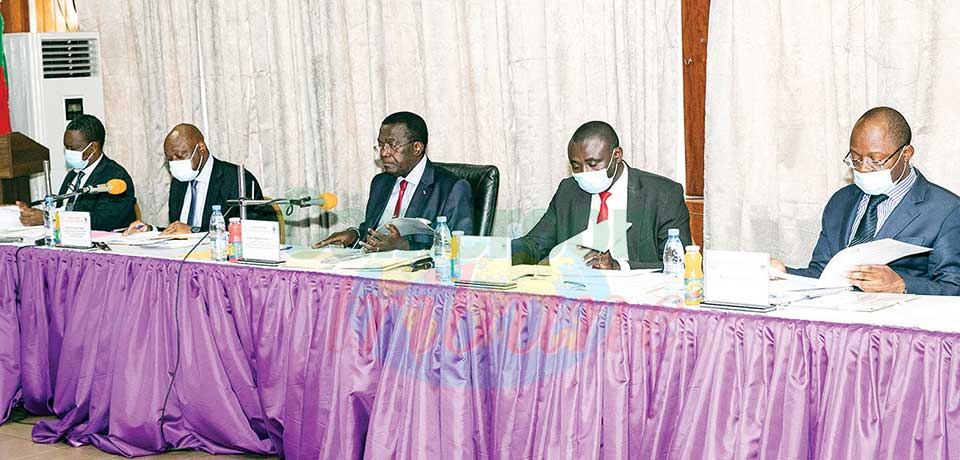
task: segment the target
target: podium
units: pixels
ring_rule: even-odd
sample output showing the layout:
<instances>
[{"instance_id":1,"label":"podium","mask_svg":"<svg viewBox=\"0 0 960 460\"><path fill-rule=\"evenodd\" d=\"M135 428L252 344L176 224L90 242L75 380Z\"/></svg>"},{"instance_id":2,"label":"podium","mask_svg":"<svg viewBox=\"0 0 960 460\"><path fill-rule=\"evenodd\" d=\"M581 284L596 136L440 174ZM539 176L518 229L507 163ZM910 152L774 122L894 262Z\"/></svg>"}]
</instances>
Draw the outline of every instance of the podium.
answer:
<instances>
[{"instance_id":1,"label":"podium","mask_svg":"<svg viewBox=\"0 0 960 460\"><path fill-rule=\"evenodd\" d=\"M12 204L17 200L27 202L31 199L29 178L31 174L43 172L43 162L49 160L49 150L20 132L13 132L0 137L0 204Z\"/></svg>"}]
</instances>

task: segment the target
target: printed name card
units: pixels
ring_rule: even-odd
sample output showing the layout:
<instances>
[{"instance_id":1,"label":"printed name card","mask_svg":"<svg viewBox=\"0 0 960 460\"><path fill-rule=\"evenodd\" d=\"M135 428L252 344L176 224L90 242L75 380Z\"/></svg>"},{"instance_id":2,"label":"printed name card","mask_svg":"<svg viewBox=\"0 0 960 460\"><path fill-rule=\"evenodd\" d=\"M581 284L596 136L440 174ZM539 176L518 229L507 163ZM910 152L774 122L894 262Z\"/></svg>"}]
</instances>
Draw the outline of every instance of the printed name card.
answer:
<instances>
[{"instance_id":1,"label":"printed name card","mask_svg":"<svg viewBox=\"0 0 960 460\"><path fill-rule=\"evenodd\" d=\"M242 252L244 260L280 262L280 245L279 224L275 222L251 220L243 220L241 224L242 244Z\"/></svg>"},{"instance_id":2,"label":"printed name card","mask_svg":"<svg viewBox=\"0 0 960 460\"><path fill-rule=\"evenodd\" d=\"M92 247L91 236L90 212L64 211L59 212L60 236L60 244L64 247L88 248Z\"/></svg>"}]
</instances>

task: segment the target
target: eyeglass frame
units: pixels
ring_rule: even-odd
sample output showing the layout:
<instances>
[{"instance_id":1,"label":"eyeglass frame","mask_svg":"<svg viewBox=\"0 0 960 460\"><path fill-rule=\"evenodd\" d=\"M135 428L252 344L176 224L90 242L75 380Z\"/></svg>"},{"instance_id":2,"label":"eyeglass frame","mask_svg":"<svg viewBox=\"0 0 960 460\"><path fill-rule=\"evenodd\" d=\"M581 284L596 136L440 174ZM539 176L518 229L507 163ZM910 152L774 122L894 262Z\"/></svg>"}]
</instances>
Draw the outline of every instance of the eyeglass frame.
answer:
<instances>
[{"instance_id":1,"label":"eyeglass frame","mask_svg":"<svg viewBox=\"0 0 960 460\"><path fill-rule=\"evenodd\" d=\"M911 143L907 142L895 150L883 160L878 162L872 158L866 157L875 166L867 171L878 171L883 170L886 163ZM859 160L852 159L853 150L850 150L841 162L856 170L861 169L854 162L859 162L861 166L867 164L863 159Z\"/></svg>"},{"instance_id":2,"label":"eyeglass frame","mask_svg":"<svg viewBox=\"0 0 960 460\"><path fill-rule=\"evenodd\" d=\"M413 140L399 145L393 145L388 143L380 144L379 143L372 148L376 154L381 154L381 151L385 150L392 153L396 153L401 148L414 143L422 141L417 140Z\"/></svg>"}]
</instances>

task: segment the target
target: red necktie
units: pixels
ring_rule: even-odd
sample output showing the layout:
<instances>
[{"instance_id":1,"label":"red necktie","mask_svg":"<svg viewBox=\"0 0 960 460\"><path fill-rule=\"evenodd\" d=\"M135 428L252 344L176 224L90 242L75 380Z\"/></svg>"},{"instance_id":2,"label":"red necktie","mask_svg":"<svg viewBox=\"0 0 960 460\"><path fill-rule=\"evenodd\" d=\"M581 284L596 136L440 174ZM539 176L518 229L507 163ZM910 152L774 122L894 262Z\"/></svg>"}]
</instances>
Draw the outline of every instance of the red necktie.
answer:
<instances>
[{"instance_id":1,"label":"red necktie","mask_svg":"<svg viewBox=\"0 0 960 460\"><path fill-rule=\"evenodd\" d=\"M607 191L598 193L601 201L599 212L597 218L597 222L598 224L608 219L608 207L606 201L610 197L611 193Z\"/></svg>"},{"instance_id":2,"label":"red necktie","mask_svg":"<svg viewBox=\"0 0 960 460\"><path fill-rule=\"evenodd\" d=\"M395 207L393 217L396 218L400 216L401 208L405 190L408 182L402 179L401 178L399 193L397 201Z\"/></svg>"}]
</instances>

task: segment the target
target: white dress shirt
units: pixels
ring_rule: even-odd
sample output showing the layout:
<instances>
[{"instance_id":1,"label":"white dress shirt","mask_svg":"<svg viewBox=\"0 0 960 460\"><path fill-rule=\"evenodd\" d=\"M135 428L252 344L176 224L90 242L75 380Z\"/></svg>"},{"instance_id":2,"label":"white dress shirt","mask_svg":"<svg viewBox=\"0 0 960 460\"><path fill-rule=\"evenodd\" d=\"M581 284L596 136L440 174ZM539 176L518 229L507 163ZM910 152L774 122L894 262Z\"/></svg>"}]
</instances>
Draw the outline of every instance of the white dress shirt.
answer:
<instances>
[{"instance_id":1,"label":"white dress shirt","mask_svg":"<svg viewBox=\"0 0 960 460\"><path fill-rule=\"evenodd\" d=\"M628 201L628 171L624 162L619 167L622 171L619 178L613 183L608 191L612 194L607 198L608 218L609 222L607 234L601 235L595 233L601 202L599 194L592 194L586 237L583 242L592 242L591 248L602 251L611 250L611 256L619 263L621 271L630 270L626 235L628 224L626 220ZM613 244L619 240L624 244Z\"/></svg>"},{"instance_id":2,"label":"white dress shirt","mask_svg":"<svg viewBox=\"0 0 960 460\"><path fill-rule=\"evenodd\" d=\"M427 159L425 154L418 163L406 177L397 177L389 199L384 209L378 224L379 227L392 220L394 211L399 196L401 180L408 182L404 191L404 194L400 209L399 217L405 217L406 212L420 182L424 173Z\"/></svg>"},{"instance_id":3,"label":"white dress shirt","mask_svg":"<svg viewBox=\"0 0 960 460\"><path fill-rule=\"evenodd\" d=\"M186 194L185 194L179 221L193 227L201 227L203 218L205 201L211 177L214 160L213 156L209 155L207 161L202 167L199 174L195 180L197 183L197 198L194 211L194 222L188 222L192 192L191 183L187 182Z\"/></svg>"}]
</instances>

